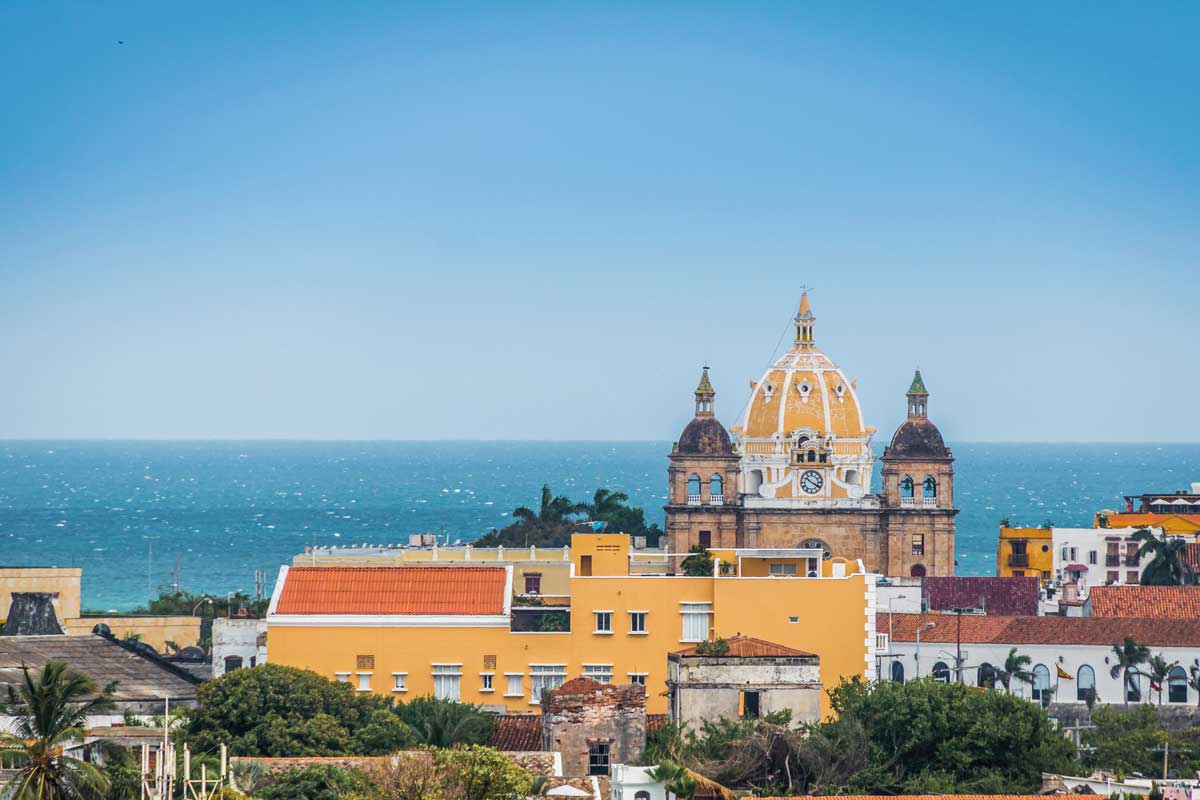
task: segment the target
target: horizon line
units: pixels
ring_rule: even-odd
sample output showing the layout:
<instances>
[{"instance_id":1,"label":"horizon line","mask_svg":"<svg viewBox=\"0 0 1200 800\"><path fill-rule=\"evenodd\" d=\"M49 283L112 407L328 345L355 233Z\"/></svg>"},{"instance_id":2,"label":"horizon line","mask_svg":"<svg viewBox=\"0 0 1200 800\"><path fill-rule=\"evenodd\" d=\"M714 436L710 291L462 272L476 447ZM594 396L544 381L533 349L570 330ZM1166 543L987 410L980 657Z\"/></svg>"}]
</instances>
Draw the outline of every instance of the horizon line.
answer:
<instances>
[{"instance_id":1,"label":"horizon line","mask_svg":"<svg viewBox=\"0 0 1200 800\"><path fill-rule=\"evenodd\" d=\"M74 436L0 436L0 443L40 443L45 442L124 443L313 443L504 443L553 444L645 444L672 443L675 439L637 438L590 439L586 438L487 438L451 437L413 438L389 437L371 438L349 437L230 437L222 436L202 437ZM951 444L1075 444L1100 445L1200 445L1200 440L1104 440L1065 439L1027 440L986 439L964 440L950 439Z\"/></svg>"}]
</instances>

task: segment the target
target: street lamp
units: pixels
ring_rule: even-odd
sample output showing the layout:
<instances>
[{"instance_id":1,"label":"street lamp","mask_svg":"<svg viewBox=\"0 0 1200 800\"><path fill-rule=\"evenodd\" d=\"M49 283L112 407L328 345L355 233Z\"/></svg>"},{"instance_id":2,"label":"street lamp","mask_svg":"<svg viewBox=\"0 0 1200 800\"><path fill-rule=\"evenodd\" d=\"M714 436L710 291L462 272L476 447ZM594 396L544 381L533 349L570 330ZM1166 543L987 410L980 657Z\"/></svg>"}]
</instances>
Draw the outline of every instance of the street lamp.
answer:
<instances>
[{"instance_id":1,"label":"street lamp","mask_svg":"<svg viewBox=\"0 0 1200 800\"><path fill-rule=\"evenodd\" d=\"M931 621L919 626L918 626L916 634L916 648L915 652L916 672L916 677L920 679L920 649L921 635L924 630L930 629L936 627L936 623Z\"/></svg>"},{"instance_id":2,"label":"street lamp","mask_svg":"<svg viewBox=\"0 0 1200 800\"><path fill-rule=\"evenodd\" d=\"M196 617L196 612L198 608L202 605L207 604L211 606L214 602L212 598L206 596L200 600L194 607L191 615Z\"/></svg>"}]
</instances>

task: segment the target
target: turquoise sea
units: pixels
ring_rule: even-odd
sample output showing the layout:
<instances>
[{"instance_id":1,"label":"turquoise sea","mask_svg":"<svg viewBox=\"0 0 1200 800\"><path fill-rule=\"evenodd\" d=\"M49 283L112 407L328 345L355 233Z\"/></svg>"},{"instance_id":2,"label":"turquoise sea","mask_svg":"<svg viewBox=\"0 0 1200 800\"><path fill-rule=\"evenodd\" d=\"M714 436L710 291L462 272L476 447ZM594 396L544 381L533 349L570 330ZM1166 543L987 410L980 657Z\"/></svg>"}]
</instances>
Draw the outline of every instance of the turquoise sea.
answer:
<instances>
[{"instance_id":1,"label":"turquoise sea","mask_svg":"<svg viewBox=\"0 0 1200 800\"><path fill-rule=\"evenodd\" d=\"M268 592L279 567L308 544L405 542L409 533L435 531L466 542L508 521L512 507L536 504L542 482L578 501L589 498L598 485L620 489L662 524L669 442L270 442L0 441L0 564L82 566L84 606L93 609L129 609L147 599L147 570L153 589L171 583L178 562L183 588L199 592L255 591L254 570L267 572ZM959 442L951 445L955 454L959 574L993 575L997 522L1005 516L1026 524L1090 525L1095 510L1120 506L1122 493L1181 490L1200 478L1200 444L999 444Z\"/></svg>"}]
</instances>

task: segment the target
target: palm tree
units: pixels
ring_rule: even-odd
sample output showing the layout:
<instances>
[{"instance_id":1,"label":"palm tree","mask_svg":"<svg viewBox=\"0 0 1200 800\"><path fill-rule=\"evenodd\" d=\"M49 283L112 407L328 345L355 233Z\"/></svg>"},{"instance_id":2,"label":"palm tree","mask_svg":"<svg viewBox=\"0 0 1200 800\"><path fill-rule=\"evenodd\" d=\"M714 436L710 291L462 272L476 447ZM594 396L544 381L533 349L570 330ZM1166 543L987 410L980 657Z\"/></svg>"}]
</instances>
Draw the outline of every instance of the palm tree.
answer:
<instances>
[{"instance_id":1,"label":"palm tree","mask_svg":"<svg viewBox=\"0 0 1200 800\"><path fill-rule=\"evenodd\" d=\"M1172 669L1179 665L1178 661L1167 662L1161 653L1152 657L1149 661L1149 673L1152 684L1157 684L1158 700L1160 706L1162 702L1162 689L1170 674Z\"/></svg>"},{"instance_id":2,"label":"palm tree","mask_svg":"<svg viewBox=\"0 0 1200 800\"><path fill-rule=\"evenodd\" d=\"M690 800L699 788L698 783L687 768L670 761L664 761L648 771L648 776L655 781L662 782L666 791L672 796L681 800Z\"/></svg>"},{"instance_id":3,"label":"palm tree","mask_svg":"<svg viewBox=\"0 0 1200 800\"><path fill-rule=\"evenodd\" d=\"M996 678L1006 691L1011 692L1010 681L1015 678L1019 683L1033 684L1033 676L1029 668L1032 662L1031 656L1025 655L1019 655L1015 647L1010 649L1002 668L996 670Z\"/></svg>"},{"instance_id":4,"label":"palm tree","mask_svg":"<svg viewBox=\"0 0 1200 800\"><path fill-rule=\"evenodd\" d=\"M1112 648L1116 661L1110 669L1110 674L1113 679L1123 674L1125 691L1125 702L1128 703L1131 695L1138 701L1141 697L1140 690L1136 676L1141 674L1137 666L1146 663L1150 658L1149 648L1137 644L1131 636L1126 636L1122 645L1114 645ZM1131 675L1136 677L1131 682Z\"/></svg>"},{"instance_id":5,"label":"palm tree","mask_svg":"<svg viewBox=\"0 0 1200 800\"><path fill-rule=\"evenodd\" d=\"M606 516L623 510L629 498L626 493L612 491L606 488L598 488L595 493L591 504L582 504L579 510L586 513L593 519L601 519Z\"/></svg>"},{"instance_id":6,"label":"palm tree","mask_svg":"<svg viewBox=\"0 0 1200 800\"><path fill-rule=\"evenodd\" d=\"M548 523L561 522L569 516L585 509L586 505L574 503L564 496L554 496L548 485L543 485L541 493L540 508L536 513L527 507L522 506L513 510L512 517L527 523L539 522Z\"/></svg>"},{"instance_id":7,"label":"palm tree","mask_svg":"<svg viewBox=\"0 0 1200 800\"><path fill-rule=\"evenodd\" d=\"M13 800L87 800L103 798L110 783L97 767L82 760L65 755L64 748L71 742L82 741L88 716L112 709L111 696L115 683L98 692L94 683L88 677L67 671L67 664L59 662L48 662L37 676L23 666L23 680L20 686L7 686L7 701L0 704L4 713L14 717L14 733L0 733L0 758L5 766L18 770L7 785L4 796Z\"/></svg>"},{"instance_id":8,"label":"palm tree","mask_svg":"<svg viewBox=\"0 0 1200 800\"><path fill-rule=\"evenodd\" d=\"M1153 554L1152 560L1143 569L1140 581L1141 585L1182 585L1190 571L1185 560L1186 542L1181 538L1168 538L1165 531L1161 539L1155 537L1148 528L1139 528L1130 538L1140 544L1136 555L1140 559Z\"/></svg>"},{"instance_id":9,"label":"palm tree","mask_svg":"<svg viewBox=\"0 0 1200 800\"><path fill-rule=\"evenodd\" d=\"M1187 682L1189 687L1197 692L1198 700L1198 706L1200 706L1200 667L1194 666L1189 667L1190 676Z\"/></svg>"}]
</instances>

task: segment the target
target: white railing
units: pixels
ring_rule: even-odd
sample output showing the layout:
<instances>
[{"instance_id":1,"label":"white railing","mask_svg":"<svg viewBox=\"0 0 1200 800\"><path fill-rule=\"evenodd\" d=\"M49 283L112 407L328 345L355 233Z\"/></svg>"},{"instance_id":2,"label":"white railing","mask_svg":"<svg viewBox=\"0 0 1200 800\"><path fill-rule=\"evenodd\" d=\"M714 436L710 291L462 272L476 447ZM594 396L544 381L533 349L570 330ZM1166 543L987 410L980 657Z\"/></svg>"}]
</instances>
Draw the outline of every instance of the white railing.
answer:
<instances>
[{"instance_id":1,"label":"white railing","mask_svg":"<svg viewBox=\"0 0 1200 800\"><path fill-rule=\"evenodd\" d=\"M701 505L701 495L697 494L687 494L687 505Z\"/></svg>"},{"instance_id":2,"label":"white railing","mask_svg":"<svg viewBox=\"0 0 1200 800\"><path fill-rule=\"evenodd\" d=\"M713 506L723 506L724 502L724 498L723 495L711 495L709 500L709 504Z\"/></svg>"},{"instance_id":3,"label":"white railing","mask_svg":"<svg viewBox=\"0 0 1200 800\"><path fill-rule=\"evenodd\" d=\"M924 497L922 504L924 508L935 508L937 504L936 501L936 497Z\"/></svg>"},{"instance_id":4,"label":"white railing","mask_svg":"<svg viewBox=\"0 0 1200 800\"><path fill-rule=\"evenodd\" d=\"M916 506L915 497L901 497L901 507L906 507L911 508Z\"/></svg>"}]
</instances>

